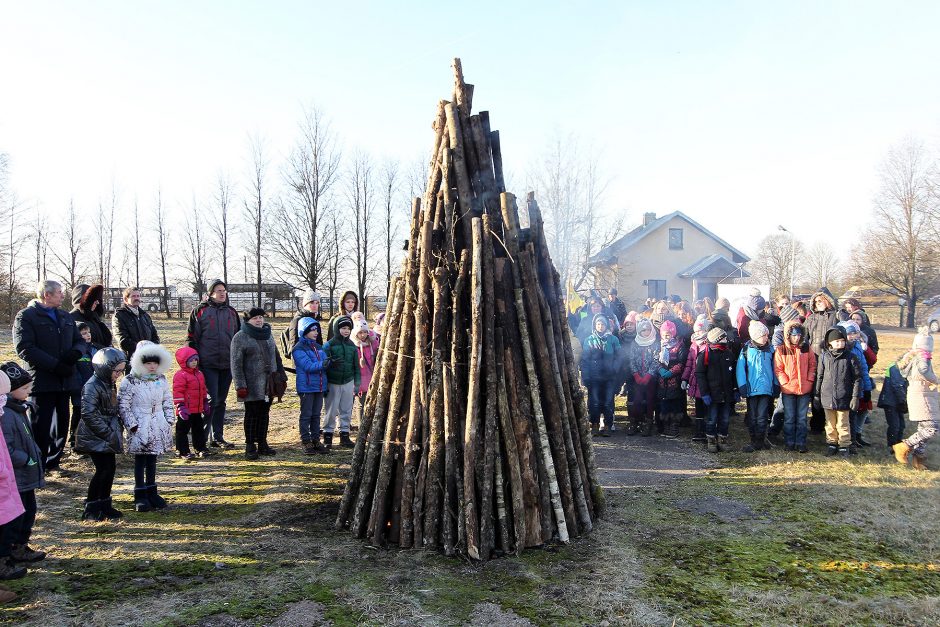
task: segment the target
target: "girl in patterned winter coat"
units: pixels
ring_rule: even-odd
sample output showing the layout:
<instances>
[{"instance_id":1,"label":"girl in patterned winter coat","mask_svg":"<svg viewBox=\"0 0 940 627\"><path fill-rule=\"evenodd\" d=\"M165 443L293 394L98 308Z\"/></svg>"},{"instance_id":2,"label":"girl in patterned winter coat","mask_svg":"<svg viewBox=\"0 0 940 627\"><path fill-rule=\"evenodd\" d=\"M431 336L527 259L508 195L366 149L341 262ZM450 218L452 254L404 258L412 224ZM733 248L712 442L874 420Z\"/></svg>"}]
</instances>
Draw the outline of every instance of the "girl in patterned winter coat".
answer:
<instances>
[{"instance_id":1,"label":"girl in patterned winter coat","mask_svg":"<svg viewBox=\"0 0 940 627\"><path fill-rule=\"evenodd\" d=\"M685 367L682 376L682 388L686 391L687 395L695 399L695 431L691 441L705 442L705 421L707 409L703 402L696 375L696 366L698 353L707 346L707 333L711 326L709 320L704 314L700 314L694 322L692 336Z\"/></svg>"},{"instance_id":2,"label":"girl in patterned winter coat","mask_svg":"<svg viewBox=\"0 0 940 627\"><path fill-rule=\"evenodd\" d=\"M909 437L896 444L892 448L898 462L906 465L910 455L912 458L912 465L915 470L928 470L925 461L927 442L935 437L940 429L940 404L940 394L938 390L940 383L932 368L932 359L933 339L928 329L924 328L915 337L912 348L897 364L901 374L908 379L907 402L910 422L917 424L917 431Z\"/></svg>"},{"instance_id":3,"label":"girl in patterned winter coat","mask_svg":"<svg viewBox=\"0 0 940 627\"><path fill-rule=\"evenodd\" d=\"M657 333L649 318L638 317L636 323L636 334L629 353L630 364L629 369L634 384L630 392L629 405L629 424L626 435L634 435L639 432L644 436L652 435L657 383L658 365L657 356L659 349Z\"/></svg>"},{"instance_id":4,"label":"girl in patterned winter coat","mask_svg":"<svg viewBox=\"0 0 940 627\"><path fill-rule=\"evenodd\" d=\"M684 343L677 335L677 326L671 320L665 320L660 326L660 337L661 341L658 356L660 415L663 425L663 436L669 438L678 438L679 423L682 417L684 405L685 395L681 385L681 376L685 368L687 353Z\"/></svg>"},{"instance_id":5,"label":"girl in patterned winter coat","mask_svg":"<svg viewBox=\"0 0 940 627\"><path fill-rule=\"evenodd\" d=\"M141 512L164 508L168 505L158 492L155 475L157 456L173 448L172 426L175 420L175 411L171 389L165 375L170 367L172 356L163 346L144 340L139 342L131 360L131 373L119 384L118 401L121 418L127 432L127 452L135 455L135 478L134 501L136 511Z\"/></svg>"}]
</instances>

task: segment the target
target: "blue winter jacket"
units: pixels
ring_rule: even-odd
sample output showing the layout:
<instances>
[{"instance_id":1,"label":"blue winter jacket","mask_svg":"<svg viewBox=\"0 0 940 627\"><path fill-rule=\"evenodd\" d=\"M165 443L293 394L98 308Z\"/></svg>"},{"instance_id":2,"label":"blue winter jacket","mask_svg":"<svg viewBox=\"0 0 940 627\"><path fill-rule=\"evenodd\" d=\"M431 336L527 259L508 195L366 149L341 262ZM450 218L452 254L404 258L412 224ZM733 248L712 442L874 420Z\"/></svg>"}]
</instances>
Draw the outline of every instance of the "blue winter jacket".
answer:
<instances>
[{"instance_id":1,"label":"blue winter jacket","mask_svg":"<svg viewBox=\"0 0 940 627\"><path fill-rule=\"evenodd\" d=\"M318 342L304 337L312 325L320 327L319 322L312 318L302 318L298 327L298 341L292 352L292 358L295 364L296 374L296 392L301 393L311 393L326 392L328 385L326 370L328 364L327 356L322 347Z\"/></svg>"},{"instance_id":2,"label":"blue winter jacket","mask_svg":"<svg viewBox=\"0 0 940 627\"><path fill-rule=\"evenodd\" d=\"M859 360L861 371L861 383L860 388L861 396L864 396L865 392L869 392L873 390L874 386L869 373L869 367L863 351L859 342L852 342L851 352L855 354Z\"/></svg>"},{"instance_id":3,"label":"blue winter jacket","mask_svg":"<svg viewBox=\"0 0 940 627\"><path fill-rule=\"evenodd\" d=\"M769 343L763 347L758 347L749 341L742 348L736 367L736 379L738 387L743 396L773 395L779 385L774 372L773 361L773 350Z\"/></svg>"}]
</instances>

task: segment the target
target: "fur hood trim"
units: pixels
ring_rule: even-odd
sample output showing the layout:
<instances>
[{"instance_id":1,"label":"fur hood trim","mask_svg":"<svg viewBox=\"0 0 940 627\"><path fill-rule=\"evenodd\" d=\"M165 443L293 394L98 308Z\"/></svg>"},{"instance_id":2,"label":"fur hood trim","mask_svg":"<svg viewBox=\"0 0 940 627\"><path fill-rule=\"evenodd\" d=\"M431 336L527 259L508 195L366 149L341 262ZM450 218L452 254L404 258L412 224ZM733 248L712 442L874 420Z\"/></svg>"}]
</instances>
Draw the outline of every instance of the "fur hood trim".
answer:
<instances>
[{"instance_id":1,"label":"fur hood trim","mask_svg":"<svg viewBox=\"0 0 940 627\"><path fill-rule=\"evenodd\" d=\"M156 373L158 375L165 375L171 366L172 358L168 350L161 345L144 340L138 343L138 344L131 360L131 373L139 377L146 375L143 361L146 356L157 357L159 360L159 367Z\"/></svg>"}]
</instances>

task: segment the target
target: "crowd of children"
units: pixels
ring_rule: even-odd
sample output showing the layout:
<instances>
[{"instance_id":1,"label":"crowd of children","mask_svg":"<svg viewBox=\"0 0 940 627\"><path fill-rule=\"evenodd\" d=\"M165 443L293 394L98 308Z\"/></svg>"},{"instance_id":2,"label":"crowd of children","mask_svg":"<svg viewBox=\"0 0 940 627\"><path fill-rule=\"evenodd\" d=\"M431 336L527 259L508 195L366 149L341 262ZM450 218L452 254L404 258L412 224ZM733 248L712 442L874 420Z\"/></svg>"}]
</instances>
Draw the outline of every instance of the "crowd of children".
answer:
<instances>
[{"instance_id":1,"label":"crowd of children","mask_svg":"<svg viewBox=\"0 0 940 627\"><path fill-rule=\"evenodd\" d=\"M838 301L823 287L806 304L781 296L771 304L754 288L742 302L733 323L729 300L685 302L676 297L658 301L648 300L640 311L627 311L613 289L608 302L594 296L569 322L581 346L581 378L588 391L590 421L594 434L607 437L614 428L614 396L617 390L627 398L627 435L650 435L657 430L663 437L677 438L680 425L693 418L692 441L704 441L710 453L727 449L729 421L737 403L743 399L749 440L740 450L752 453L773 446L772 440L782 433L786 450L807 453L807 438L817 416L816 429L825 433L827 455L850 456L869 444L862 433L873 406L874 381L868 372L878 359L878 338L860 302L849 298L840 309ZM940 398L938 382L931 368L932 339L926 329L917 334L912 349L888 368L877 404L885 411L887 448L902 462L924 469L924 445L937 434ZM904 440L905 413L918 427L917 432Z\"/></svg>"}]
</instances>

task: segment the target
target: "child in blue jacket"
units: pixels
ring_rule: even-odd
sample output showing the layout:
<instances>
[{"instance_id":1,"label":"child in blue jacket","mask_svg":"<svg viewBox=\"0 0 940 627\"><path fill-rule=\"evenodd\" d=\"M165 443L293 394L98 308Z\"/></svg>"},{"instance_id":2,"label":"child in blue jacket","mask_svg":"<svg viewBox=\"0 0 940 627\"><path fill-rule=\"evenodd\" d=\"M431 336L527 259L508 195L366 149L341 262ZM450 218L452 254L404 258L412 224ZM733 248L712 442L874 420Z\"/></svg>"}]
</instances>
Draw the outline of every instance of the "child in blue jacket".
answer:
<instances>
[{"instance_id":1,"label":"child in blue jacket","mask_svg":"<svg viewBox=\"0 0 940 627\"><path fill-rule=\"evenodd\" d=\"M736 366L736 379L740 395L746 399L747 407L747 421L751 439L751 443L743 448L743 452L753 452L765 448L765 443L770 412L774 395L779 388L774 371L773 358L773 349L770 344L769 329L761 322L753 319L747 328L751 339L743 346Z\"/></svg>"},{"instance_id":2,"label":"child in blue jacket","mask_svg":"<svg viewBox=\"0 0 940 627\"><path fill-rule=\"evenodd\" d=\"M320 415L322 410L324 394L328 385L326 371L329 361L319 342L321 330L319 322L311 316L300 320L298 327L298 340L292 351L292 357L296 370L296 389L301 401L299 425L304 453L309 455L326 453L329 451L320 444Z\"/></svg>"}]
</instances>

